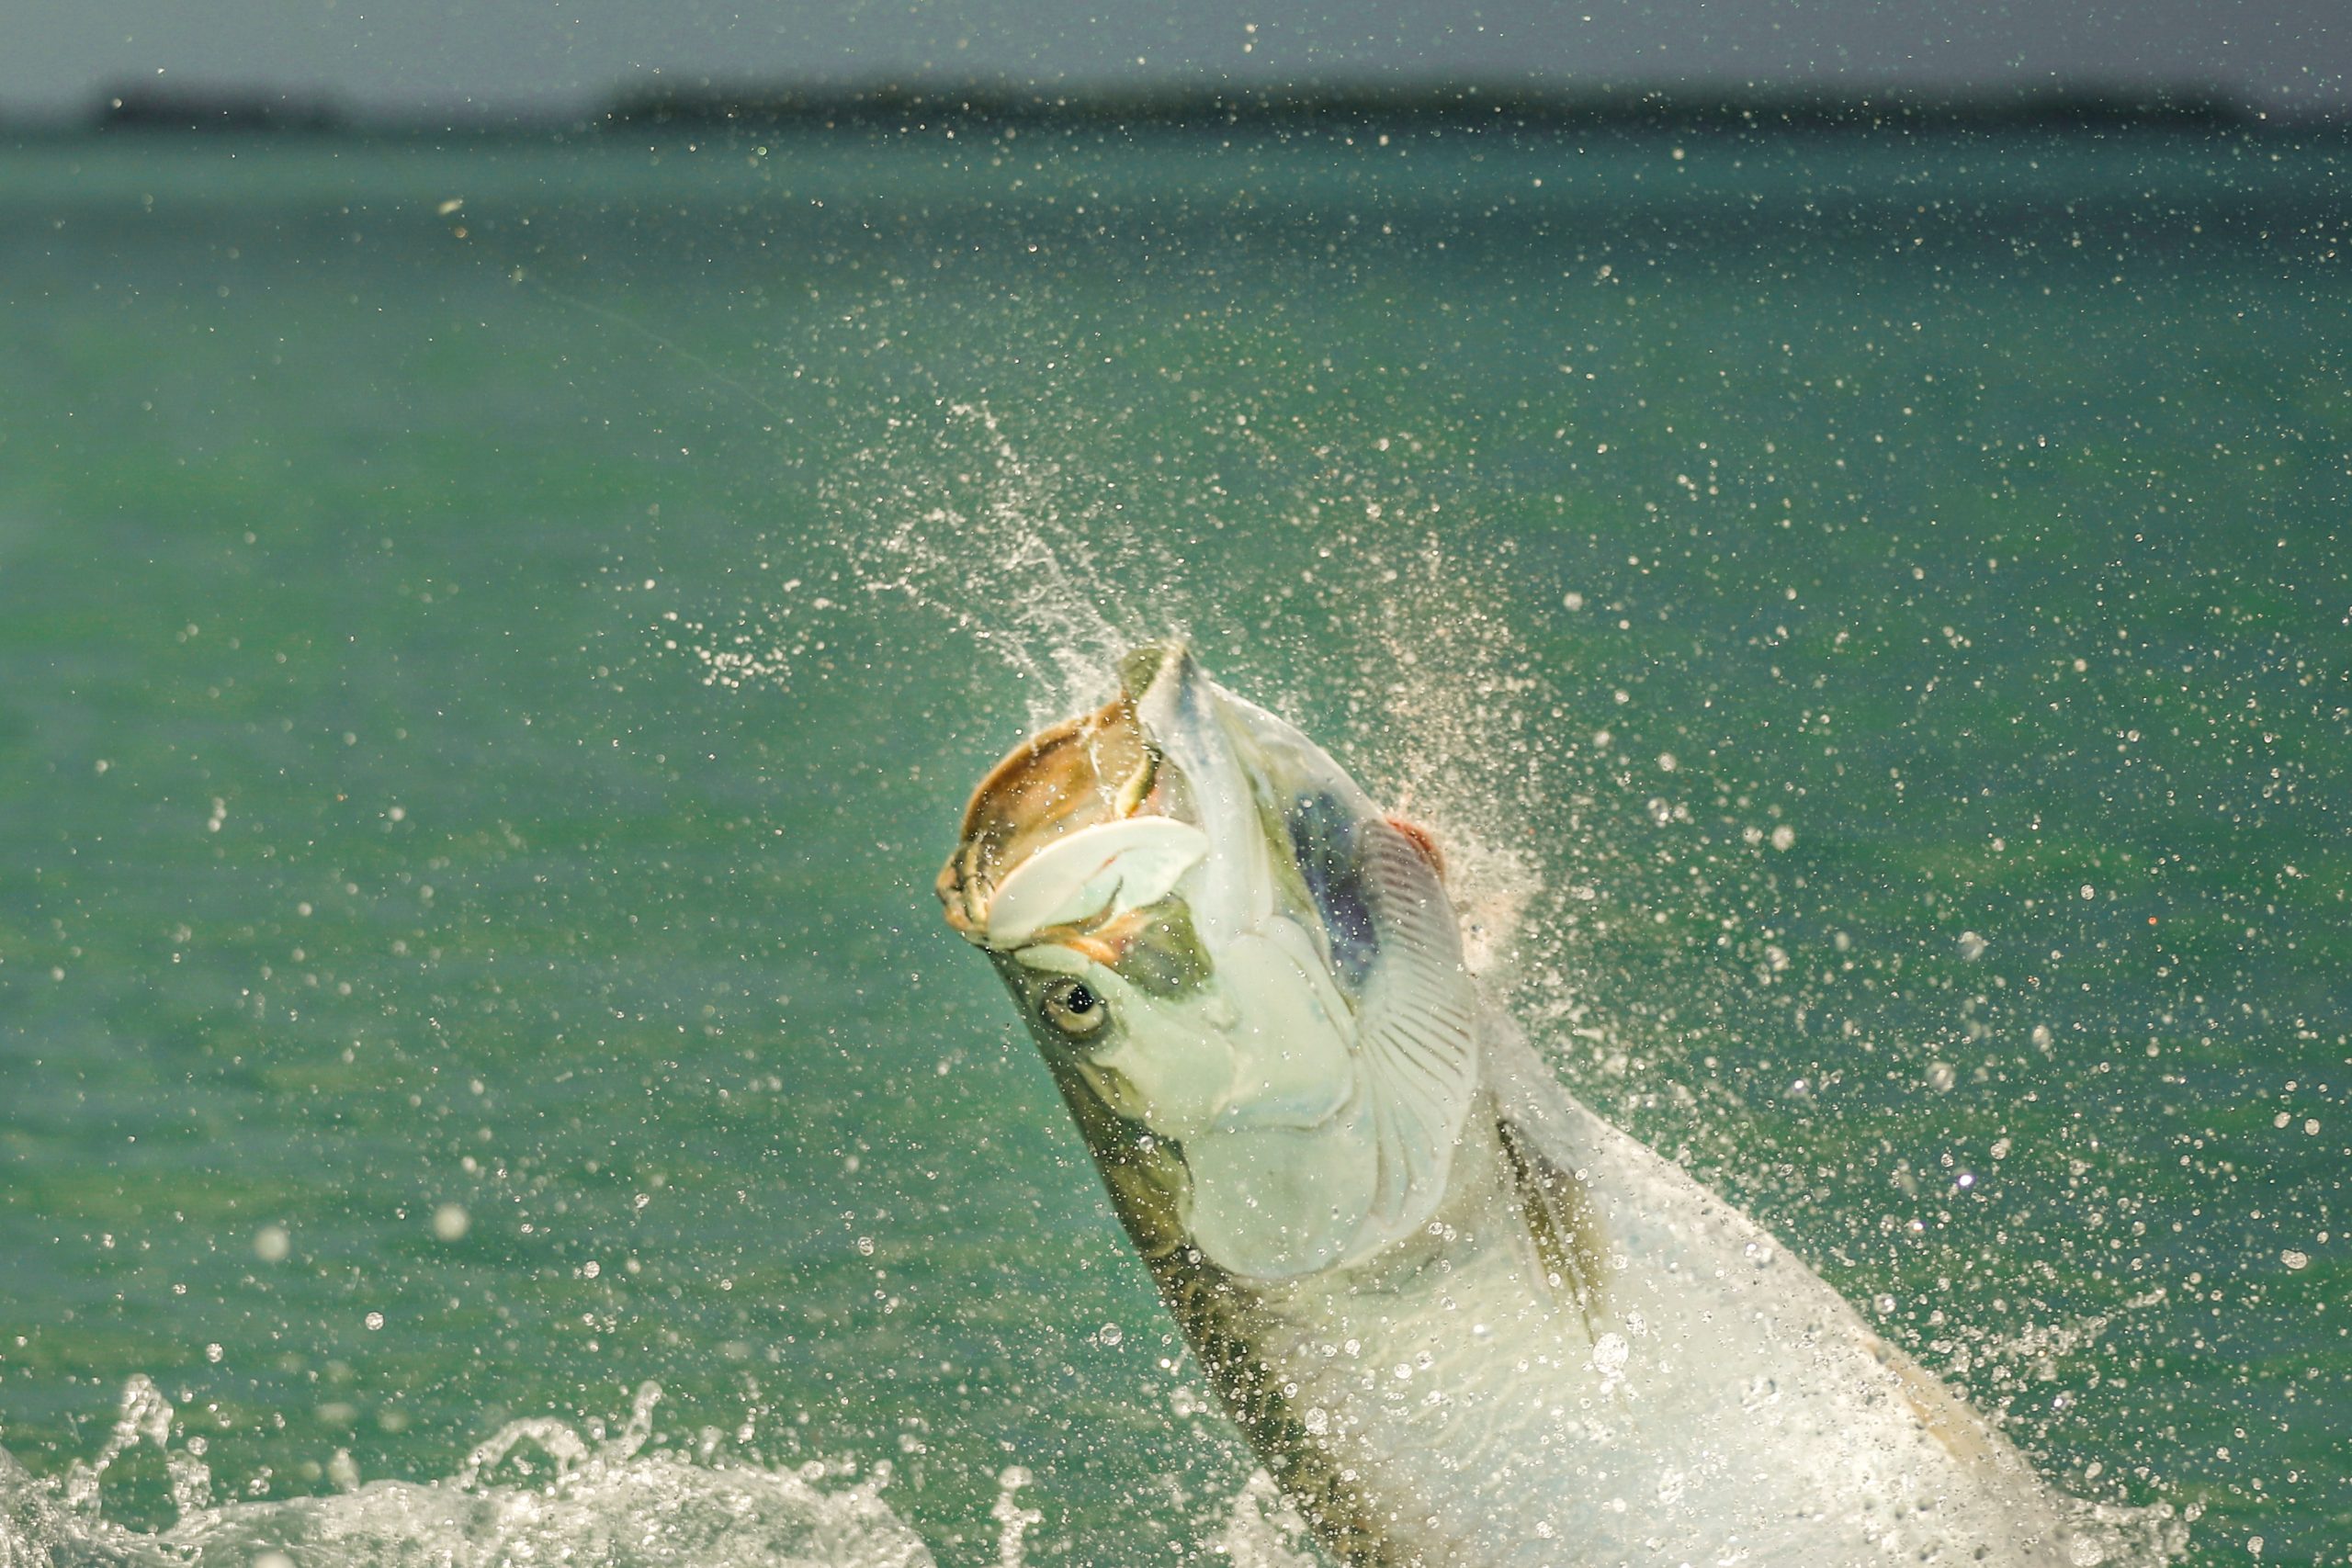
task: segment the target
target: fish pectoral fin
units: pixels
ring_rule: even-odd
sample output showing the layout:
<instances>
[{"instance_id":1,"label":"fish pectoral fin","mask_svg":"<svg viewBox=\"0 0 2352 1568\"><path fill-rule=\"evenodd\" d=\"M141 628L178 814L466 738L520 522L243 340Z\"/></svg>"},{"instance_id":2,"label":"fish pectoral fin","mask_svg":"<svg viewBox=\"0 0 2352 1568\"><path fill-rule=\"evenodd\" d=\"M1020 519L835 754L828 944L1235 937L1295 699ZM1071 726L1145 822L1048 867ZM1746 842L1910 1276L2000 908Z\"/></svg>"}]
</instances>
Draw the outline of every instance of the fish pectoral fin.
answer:
<instances>
[{"instance_id":1,"label":"fish pectoral fin","mask_svg":"<svg viewBox=\"0 0 2352 1568\"><path fill-rule=\"evenodd\" d=\"M1497 1128L1545 1291L1577 1309L1590 1332L1603 1314L1600 1224L1581 1179L1554 1164L1506 1116L1498 1118Z\"/></svg>"},{"instance_id":2,"label":"fish pectoral fin","mask_svg":"<svg viewBox=\"0 0 2352 1568\"><path fill-rule=\"evenodd\" d=\"M1432 872L1442 880L1448 865L1442 848L1431 829L1422 824L1400 814L1392 812L1384 819L1404 838L1430 866Z\"/></svg>"},{"instance_id":3,"label":"fish pectoral fin","mask_svg":"<svg viewBox=\"0 0 2352 1568\"><path fill-rule=\"evenodd\" d=\"M1354 1047L1360 1082L1374 1118L1380 1179L1367 1225L1366 1242L1393 1242L1425 1224L1442 1201L1453 1158L1480 1085L1479 1028L1475 993L1459 962L1455 912L1414 841L1384 821L1366 823L1359 840L1358 877L1378 949L1359 994Z\"/></svg>"},{"instance_id":4,"label":"fish pectoral fin","mask_svg":"<svg viewBox=\"0 0 2352 1568\"><path fill-rule=\"evenodd\" d=\"M1419 1229L1442 1204L1460 1137L1478 1091L1478 1024L1469 983L1452 955L1452 908L1413 849L1382 824L1365 838L1363 887L1379 951L1352 1009L1322 972L1309 936L1280 919L1227 943L1219 958L1219 977L1245 1025L1237 1032L1242 1066L1221 1115L1184 1142L1203 1250L1231 1271L1262 1279L1288 1278L1329 1266L1359 1262Z\"/></svg>"}]
</instances>

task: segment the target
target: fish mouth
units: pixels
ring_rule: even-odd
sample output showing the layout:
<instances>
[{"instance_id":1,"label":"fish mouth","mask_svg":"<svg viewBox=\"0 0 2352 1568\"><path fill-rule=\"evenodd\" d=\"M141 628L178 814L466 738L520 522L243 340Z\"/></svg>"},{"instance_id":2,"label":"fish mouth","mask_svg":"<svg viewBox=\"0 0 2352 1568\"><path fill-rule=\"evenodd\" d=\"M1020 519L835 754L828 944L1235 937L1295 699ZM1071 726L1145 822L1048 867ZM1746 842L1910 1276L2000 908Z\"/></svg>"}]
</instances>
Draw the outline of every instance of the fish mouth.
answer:
<instances>
[{"instance_id":1,"label":"fish mouth","mask_svg":"<svg viewBox=\"0 0 2352 1568\"><path fill-rule=\"evenodd\" d=\"M1099 708L1051 726L1017 744L982 778L965 808L957 847L938 877L936 890L950 926L977 946L1002 952L1073 932L1103 910L1080 908L1080 889L1027 888L1023 869L1058 860L1063 881L1102 870L1090 859L1124 850L1142 882L1169 883L1205 853L1193 791L1171 752L1193 751L1184 734L1213 716L1220 691L1201 671L1187 645L1180 641L1140 647L1121 660L1119 694ZM1139 885L1109 900L1136 908ZM1066 847L1091 835L1090 847L1074 852Z\"/></svg>"}]
</instances>

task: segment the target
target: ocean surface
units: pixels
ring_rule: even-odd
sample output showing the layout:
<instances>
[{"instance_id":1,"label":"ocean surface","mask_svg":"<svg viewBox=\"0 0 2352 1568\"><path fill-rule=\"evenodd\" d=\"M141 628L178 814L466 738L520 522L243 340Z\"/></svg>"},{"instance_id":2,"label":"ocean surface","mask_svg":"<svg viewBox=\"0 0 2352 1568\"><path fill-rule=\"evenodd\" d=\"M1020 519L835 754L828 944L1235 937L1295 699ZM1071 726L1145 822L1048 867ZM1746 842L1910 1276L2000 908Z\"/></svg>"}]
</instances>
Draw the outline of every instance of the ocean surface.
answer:
<instances>
[{"instance_id":1,"label":"ocean surface","mask_svg":"<svg viewBox=\"0 0 2352 1568\"><path fill-rule=\"evenodd\" d=\"M1099 698L1119 647L1181 630L1221 680L1292 716L1448 844L1479 962L1579 1095L1752 1210L1897 1339L1991 1410L2058 1483L2210 1563L2352 1562L2352 141L2283 131L1808 135L974 131L371 141L115 136L0 150L0 1563L1297 1564L1313 1561L1206 1398L996 981L941 921L930 889L969 785L1032 725Z\"/></svg>"}]
</instances>

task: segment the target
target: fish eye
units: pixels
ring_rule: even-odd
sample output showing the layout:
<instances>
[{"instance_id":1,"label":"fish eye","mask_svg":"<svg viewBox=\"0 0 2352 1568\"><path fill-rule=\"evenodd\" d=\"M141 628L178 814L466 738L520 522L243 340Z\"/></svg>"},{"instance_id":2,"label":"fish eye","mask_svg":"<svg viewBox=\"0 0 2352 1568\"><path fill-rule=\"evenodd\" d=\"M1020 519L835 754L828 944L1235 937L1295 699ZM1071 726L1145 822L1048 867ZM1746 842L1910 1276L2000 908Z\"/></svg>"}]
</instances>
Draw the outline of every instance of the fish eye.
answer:
<instances>
[{"instance_id":1,"label":"fish eye","mask_svg":"<svg viewBox=\"0 0 2352 1568\"><path fill-rule=\"evenodd\" d=\"M1061 978L1047 987L1042 998L1041 1010L1046 1021L1062 1032L1075 1036L1089 1035L1100 1028L1109 1016L1105 1002L1080 980Z\"/></svg>"}]
</instances>

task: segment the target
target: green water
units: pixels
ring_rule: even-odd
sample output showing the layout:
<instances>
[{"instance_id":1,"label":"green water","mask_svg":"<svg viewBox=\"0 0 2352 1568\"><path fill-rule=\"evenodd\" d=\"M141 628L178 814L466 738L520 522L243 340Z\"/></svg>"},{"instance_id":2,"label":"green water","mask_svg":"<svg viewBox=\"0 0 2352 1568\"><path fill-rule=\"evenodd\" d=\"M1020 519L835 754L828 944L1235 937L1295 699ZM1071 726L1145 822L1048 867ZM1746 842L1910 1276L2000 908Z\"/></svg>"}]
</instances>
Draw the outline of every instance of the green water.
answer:
<instances>
[{"instance_id":1,"label":"green water","mask_svg":"<svg viewBox=\"0 0 2352 1568\"><path fill-rule=\"evenodd\" d=\"M337 1478L441 1478L510 1418L616 1423L651 1379L659 1443L894 1470L883 1497L947 1565L994 1561L1000 1472L1027 1467L1031 1562L1169 1563L1208 1540L1250 1467L1194 1382L994 980L939 921L929 888L970 783L1119 639L1186 627L1221 679L1281 707L1453 841L1502 986L1578 1092L1750 1207L2080 1494L2194 1514L2195 1562L2352 1562L2352 570L2346 144L2293 138L1147 138L926 131L879 140L628 143L57 142L0 153L0 1448L51 1477L94 1455L134 1373L161 1385L223 1500L332 1494ZM174 1518L162 1458L143 1449L106 1472L106 1517L141 1532Z\"/></svg>"}]
</instances>

